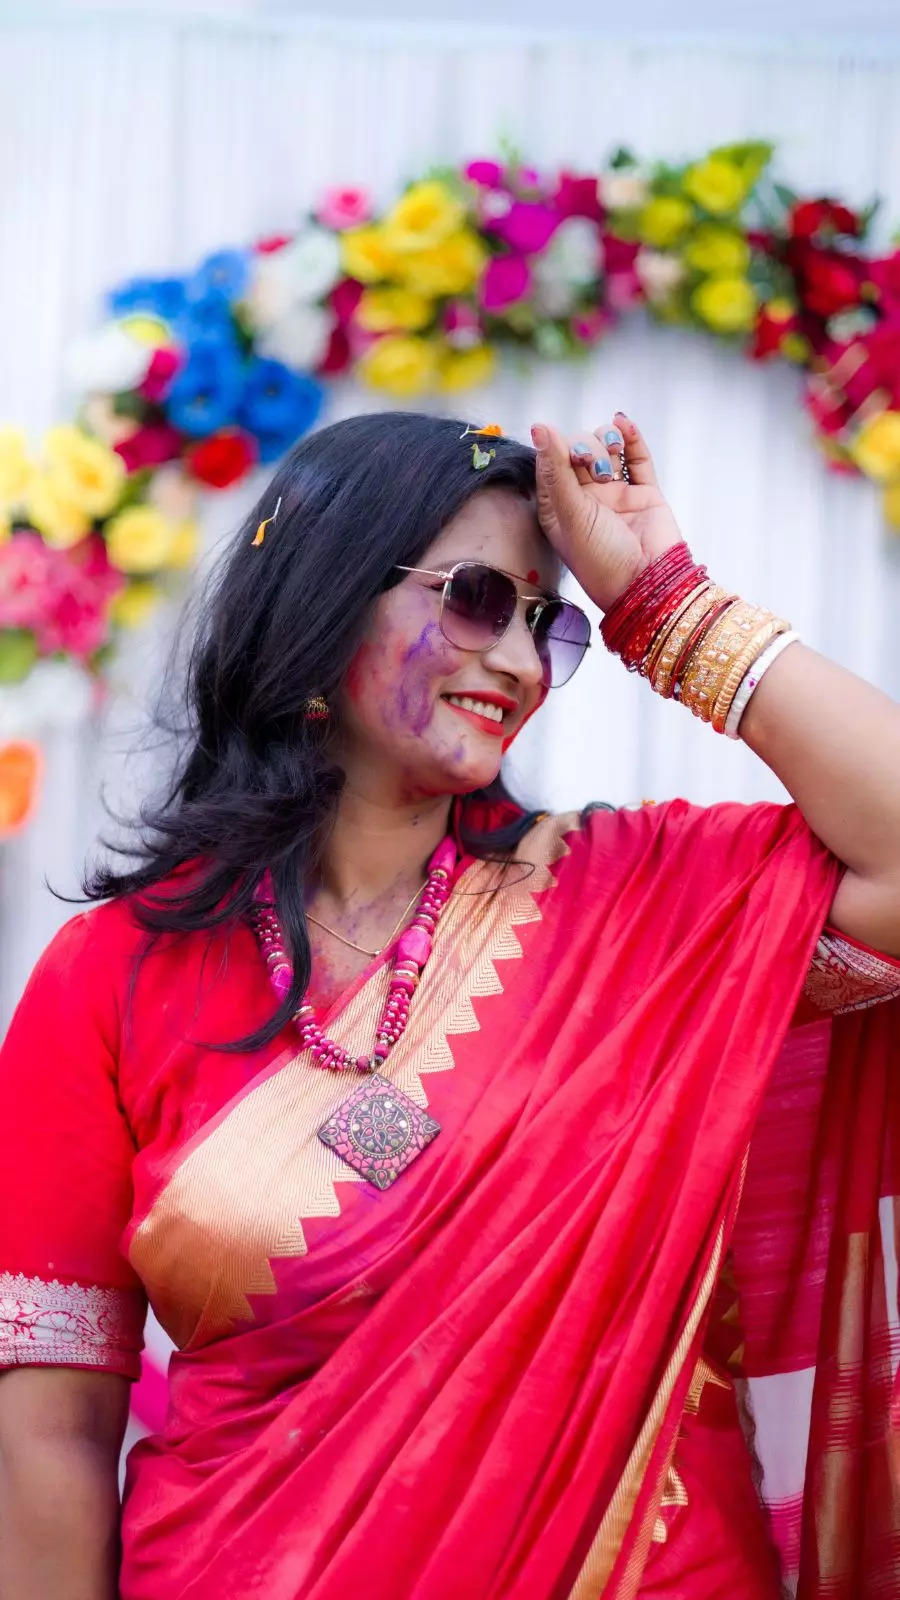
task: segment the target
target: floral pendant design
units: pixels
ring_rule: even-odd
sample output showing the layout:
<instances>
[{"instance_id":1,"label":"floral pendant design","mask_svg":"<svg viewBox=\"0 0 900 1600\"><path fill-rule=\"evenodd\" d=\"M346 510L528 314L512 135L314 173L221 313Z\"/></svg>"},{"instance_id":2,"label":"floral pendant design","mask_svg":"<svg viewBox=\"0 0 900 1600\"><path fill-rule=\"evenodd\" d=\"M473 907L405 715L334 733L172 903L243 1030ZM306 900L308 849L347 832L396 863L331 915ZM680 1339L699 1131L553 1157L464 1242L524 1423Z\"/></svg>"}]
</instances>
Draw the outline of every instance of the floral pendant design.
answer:
<instances>
[{"instance_id":1,"label":"floral pendant design","mask_svg":"<svg viewBox=\"0 0 900 1600\"><path fill-rule=\"evenodd\" d=\"M318 1131L319 1139L379 1190L386 1190L426 1148L441 1130L441 1125L428 1115L392 1083L373 1072L332 1114Z\"/></svg>"}]
</instances>

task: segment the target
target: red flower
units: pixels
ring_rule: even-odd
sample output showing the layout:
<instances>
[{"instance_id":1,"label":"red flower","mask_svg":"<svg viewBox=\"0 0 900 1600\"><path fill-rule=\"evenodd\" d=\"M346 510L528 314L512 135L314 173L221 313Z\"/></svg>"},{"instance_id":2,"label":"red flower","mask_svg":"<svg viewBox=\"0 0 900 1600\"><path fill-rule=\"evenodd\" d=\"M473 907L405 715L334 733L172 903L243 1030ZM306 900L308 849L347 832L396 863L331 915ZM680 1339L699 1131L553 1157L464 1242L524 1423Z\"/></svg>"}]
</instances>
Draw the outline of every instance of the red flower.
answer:
<instances>
[{"instance_id":1,"label":"red flower","mask_svg":"<svg viewBox=\"0 0 900 1600\"><path fill-rule=\"evenodd\" d=\"M137 391L141 396L154 403L158 403L165 399L173 380L183 363L183 356L178 350L171 348L161 348L154 351L145 376Z\"/></svg>"},{"instance_id":2,"label":"red flower","mask_svg":"<svg viewBox=\"0 0 900 1600\"><path fill-rule=\"evenodd\" d=\"M343 325L337 324L332 328L326 353L314 371L320 376L335 376L345 371L351 363L351 351L346 329Z\"/></svg>"},{"instance_id":3,"label":"red flower","mask_svg":"<svg viewBox=\"0 0 900 1600\"><path fill-rule=\"evenodd\" d=\"M578 177L563 171L560 175L556 192L553 198L553 204L561 216L583 216L601 223L604 217L604 210L599 200L597 179L593 177Z\"/></svg>"},{"instance_id":4,"label":"red flower","mask_svg":"<svg viewBox=\"0 0 900 1600\"><path fill-rule=\"evenodd\" d=\"M863 266L854 258L805 247L789 253L797 276L799 296L805 308L819 316L825 318L859 303Z\"/></svg>"},{"instance_id":5,"label":"red flower","mask_svg":"<svg viewBox=\"0 0 900 1600\"><path fill-rule=\"evenodd\" d=\"M775 317L763 309L759 315L748 353L753 360L763 360L779 353L782 341L786 333L796 330L798 326L798 319L796 315L781 318Z\"/></svg>"},{"instance_id":6,"label":"red flower","mask_svg":"<svg viewBox=\"0 0 900 1600\"><path fill-rule=\"evenodd\" d=\"M134 433L115 444L114 448L123 461L129 474L144 468L157 466L181 456L182 438L178 430L166 424L150 424L140 428Z\"/></svg>"},{"instance_id":7,"label":"red flower","mask_svg":"<svg viewBox=\"0 0 900 1600\"><path fill-rule=\"evenodd\" d=\"M254 438L237 428L224 428L191 446L185 457L188 469L196 480L218 489L223 489L241 480L257 462L257 449Z\"/></svg>"},{"instance_id":8,"label":"red flower","mask_svg":"<svg viewBox=\"0 0 900 1600\"><path fill-rule=\"evenodd\" d=\"M352 319L363 293L363 285L353 278L345 278L335 285L328 296L328 300L339 322L347 323Z\"/></svg>"},{"instance_id":9,"label":"red flower","mask_svg":"<svg viewBox=\"0 0 900 1600\"><path fill-rule=\"evenodd\" d=\"M875 259L869 262L867 276L879 291L879 296L883 303L900 311L900 249L896 249L891 256Z\"/></svg>"},{"instance_id":10,"label":"red flower","mask_svg":"<svg viewBox=\"0 0 900 1600\"><path fill-rule=\"evenodd\" d=\"M794 238L811 239L821 231L858 236L861 231L861 219L848 208L823 196L819 199L796 203L791 210L789 217L789 231Z\"/></svg>"},{"instance_id":11,"label":"red flower","mask_svg":"<svg viewBox=\"0 0 900 1600\"><path fill-rule=\"evenodd\" d=\"M259 240L254 247L257 253L264 254L273 253L282 249L292 242L292 235L276 235Z\"/></svg>"}]
</instances>

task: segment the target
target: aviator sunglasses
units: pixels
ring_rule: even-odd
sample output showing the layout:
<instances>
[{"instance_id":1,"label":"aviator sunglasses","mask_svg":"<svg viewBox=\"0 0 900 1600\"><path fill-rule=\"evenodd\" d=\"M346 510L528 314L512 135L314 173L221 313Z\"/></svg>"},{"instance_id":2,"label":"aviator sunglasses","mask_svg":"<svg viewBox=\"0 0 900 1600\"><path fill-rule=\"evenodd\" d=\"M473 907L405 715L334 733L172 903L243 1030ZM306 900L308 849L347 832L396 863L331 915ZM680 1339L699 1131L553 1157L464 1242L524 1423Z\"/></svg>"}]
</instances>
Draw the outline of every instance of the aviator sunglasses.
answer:
<instances>
[{"instance_id":1,"label":"aviator sunglasses","mask_svg":"<svg viewBox=\"0 0 900 1600\"><path fill-rule=\"evenodd\" d=\"M512 576L483 562L467 560L455 563L449 570L434 571L398 565L398 571L423 575L442 580L439 626L446 639L462 650L483 651L498 643L510 628L520 599L526 603L526 619L543 671L545 687L560 687L572 678L590 645L591 621L583 609L553 593L520 595Z\"/></svg>"}]
</instances>

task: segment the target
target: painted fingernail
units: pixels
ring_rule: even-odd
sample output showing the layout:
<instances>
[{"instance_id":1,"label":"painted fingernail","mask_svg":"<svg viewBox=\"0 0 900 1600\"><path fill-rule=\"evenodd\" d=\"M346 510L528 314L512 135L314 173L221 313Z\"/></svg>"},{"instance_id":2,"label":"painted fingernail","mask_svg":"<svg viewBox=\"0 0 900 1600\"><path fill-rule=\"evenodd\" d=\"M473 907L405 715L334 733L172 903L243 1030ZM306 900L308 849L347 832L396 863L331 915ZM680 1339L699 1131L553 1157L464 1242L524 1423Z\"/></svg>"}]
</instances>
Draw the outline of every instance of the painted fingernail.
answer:
<instances>
[{"instance_id":1,"label":"painted fingernail","mask_svg":"<svg viewBox=\"0 0 900 1600\"><path fill-rule=\"evenodd\" d=\"M595 476L599 479L607 480L613 478L613 469L611 463L607 460L598 460L593 463L593 471Z\"/></svg>"},{"instance_id":2,"label":"painted fingernail","mask_svg":"<svg viewBox=\"0 0 900 1600\"><path fill-rule=\"evenodd\" d=\"M545 426L537 424L531 427L531 436L534 447L539 450L546 448L548 441L548 434Z\"/></svg>"},{"instance_id":3,"label":"painted fingernail","mask_svg":"<svg viewBox=\"0 0 900 1600\"><path fill-rule=\"evenodd\" d=\"M572 453L579 456L591 456L593 453L591 446L585 442L578 442L572 446Z\"/></svg>"},{"instance_id":4,"label":"painted fingernail","mask_svg":"<svg viewBox=\"0 0 900 1600\"><path fill-rule=\"evenodd\" d=\"M622 433L618 428L608 429L604 435L604 442L609 446L622 446L624 443L624 437Z\"/></svg>"},{"instance_id":5,"label":"painted fingernail","mask_svg":"<svg viewBox=\"0 0 900 1600\"><path fill-rule=\"evenodd\" d=\"M614 412L614 416L622 418L626 423L630 423L630 420L627 415L622 410L618 410Z\"/></svg>"}]
</instances>

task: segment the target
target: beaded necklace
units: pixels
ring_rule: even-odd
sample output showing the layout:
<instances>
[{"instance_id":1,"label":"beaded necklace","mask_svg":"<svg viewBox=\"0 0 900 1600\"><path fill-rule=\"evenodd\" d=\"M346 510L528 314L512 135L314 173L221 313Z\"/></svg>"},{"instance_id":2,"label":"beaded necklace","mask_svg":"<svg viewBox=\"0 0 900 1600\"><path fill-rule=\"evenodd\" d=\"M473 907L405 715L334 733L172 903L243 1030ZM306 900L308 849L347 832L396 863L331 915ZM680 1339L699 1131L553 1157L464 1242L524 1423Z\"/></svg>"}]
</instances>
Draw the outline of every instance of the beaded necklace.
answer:
<instances>
[{"instance_id":1,"label":"beaded necklace","mask_svg":"<svg viewBox=\"0 0 900 1600\"><path fill-rule=\"evenodd\" d=\"M318 1131L318 1138L381 1191L389 1187L438 1134L441 1126L378 1071L406 1029L412 999L432 949L436 927L448 899L458 851L450 835L440 843L429 861L427 879L418 899L412 920L397 942L390 981L371 1055L354 1056L323 1032L314 1007L304 1001L292 1017L304 1049L309 1051L314 1065L338 1072L355 1071L365 1074L365 1082L340 1104ZM293 974L273 900L271 877L266 873L256 892L251 921L276 994L282 1001L292 985Z\"/></svg>"}]
</instances>

